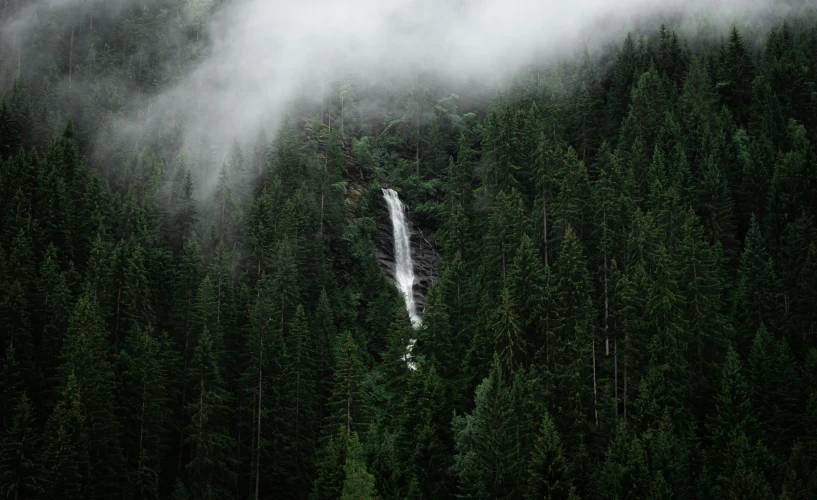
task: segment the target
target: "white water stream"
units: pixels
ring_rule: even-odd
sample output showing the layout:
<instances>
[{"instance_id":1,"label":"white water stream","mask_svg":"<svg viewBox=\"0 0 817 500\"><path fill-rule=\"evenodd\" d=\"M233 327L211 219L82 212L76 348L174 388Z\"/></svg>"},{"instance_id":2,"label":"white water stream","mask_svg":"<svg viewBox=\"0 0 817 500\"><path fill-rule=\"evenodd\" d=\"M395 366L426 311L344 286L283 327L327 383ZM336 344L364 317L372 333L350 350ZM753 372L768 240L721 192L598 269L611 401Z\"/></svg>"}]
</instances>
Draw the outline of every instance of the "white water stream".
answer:
<instances>
[{"instance_id":1,"label":"white water stream","mask_svg":"<svg viewBox=\"0 0 817 500\"><path fill-rule=\"evenodd\" d=\"M394 190L390 189L382 189L383 195L388 207L393 228L394 251L395 267L394 277L396 285L403 296L412 325L416 328L421 327L422 321L417 312L413 291L415 279L413 262L411 254L410 235L408 224L405 218L405 207ZM415 365L410 359L410 353L416 339L410 339L405 358L410 368L414 369Z\"/></svg>"}]
</instances>

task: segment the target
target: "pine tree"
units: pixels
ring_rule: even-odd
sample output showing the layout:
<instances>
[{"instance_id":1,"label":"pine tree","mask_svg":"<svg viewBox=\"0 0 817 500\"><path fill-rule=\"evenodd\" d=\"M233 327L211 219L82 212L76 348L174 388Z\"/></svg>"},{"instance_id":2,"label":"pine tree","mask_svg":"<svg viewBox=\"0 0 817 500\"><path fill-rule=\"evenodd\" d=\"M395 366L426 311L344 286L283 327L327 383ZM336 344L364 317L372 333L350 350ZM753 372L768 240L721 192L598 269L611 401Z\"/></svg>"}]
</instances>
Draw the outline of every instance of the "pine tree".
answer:
<instances>
[{"instance_id":1,"label":"pine tree","mask_svg":"<svg viewBox=\"0 0 817 500\"><path fill-rule=\"evenodd\" d=\"M751 141L745 130L740 129L734 134L733 145L735 156L736 168L741 178L741 183L738 189L738 196L735 200L739 217L741 234L745 234L749 227L751 213L763 219L768 208L767 197L769 189L769 170L773 165L773 148L768 138L757 138ZM765 152L772 157L768 165L765 160Z\"/></svg>"},{"instance_id":2,"label":"pine tree","mask_svg":"<svg viewBox=\"0 0 817 500\"><path fill-rule=\"evenodd\" d=\"M683 90L679 98L679 117L684 133L686 152L693 172L699 171L699 167L710 152L705 149L712 133L713 115L715 111L715 101L714 86L705 70L703 63L699 58L693 57L690 62L688 71L684 79Z\"/></svg>"},{"instance_id":3,"label":"pine tree","mask_svg":"<svg viewBox=\"0 0 817 500\"><path fill-rule=\"evenodd\" d=\"M39 172L37 183L37 199L36 210L34 214L39 224L41 241L36 242L44 248L50 241L54 244L58 251L61 263L66 263L74 251L71 246L72 240L70 218L73 208L70 197L71 180L68 176L73 174L67 171L63 161L62 154L57 143L53 143Z\"/></svg>"},{"instance_id":4,"label":"pine tree","mask_svg":"<svg viewBox=\"0 0 817 500\"><path fill-rule=\"evenodd\" d=\"M748 481L757 488L765 483L765 479L756 476L761 472L756 469L757 449L750 444L756 433L756 420L752 408L752 400L751 389L741 371L741 362L738 353L730 346L722 368L720 387L715 397L715 412L707 420L706 426L713 443L708 451L710 468L715 471L719 490L724 492L742 487L740 481Z\"/></svg>"},{"instance_id":5,"label":"pine tree","mask_svg":"<svg viewBox=\"0 0 817 500\"><path fill-rule=\"evenodd\" d=\"M799 391L800 383L796 368L796 363L784 340L775 340L762 323L751 345L747 364L748 382L752 389L752 403L754 414L763 430L762 439L772 452L781 457L789 452L799 424L799 402L802 398Z\"/></svg>"},{"instance_id":6,"label":"pine tree","mask_svg":"<svg viewBox=\"0 0 817 500\"><path fill-rule=\"evenodd\" d=\"M468 263L464 261L461 253L456 252L450 260L446 260L440 280L440 302L445 305L451 332L452 360L463 360L466 347L466 337L470 332L470 326L473 319L473 278L469 272Z\"/></svg>"},{"instance_id":7,"label":"pine tree","mask_svg":"<svg viewBox=\"0 0 817 500\"><path fill-rule=\"evenodd\" d=\"M446 381L438 373L434 363L421 365L409 380L405 396L400 409L400 423L405 442L405 453L408 472L413 478L416 488L424 498L444 498L451 494L452 479L450 475L450 467L453 463L454 443L450 427L450 420L453 407Z\"/></svg>"},{"instance_id":8,"label":"pine tree","mask_svg":"<svg viewBox=\"0 0 817 500\"><path fill-rule=\"evenodd\" d=\"M293 406L289 409L292 414L289 420L291 427L290 445L293 461L291 465L292 487L299 497L304 497L309 489L309 482L311 474L311 459L314 452L314 432L316 425L315 402L315 385L316 365L314 341L309 334L309 328L303 307L299 304L289 328L287 349L290 365L286 369L286 378L289 384L288 391L291 395Z\"/></svg>"},{"instance_id":9,"label":"pine tree","mask_svg":"<svg viewBox=\"0 0 817 500\"><path fill-rule=\"evenodd\" d=\"M549 414L545 413L531 455L528 460L528 481L526 493L526 498L533 499L546 499L550 500L564 497L570 486L570 481L567 476L566 461L564 456L560 437L554 423Z\"/></svg>"},{"instance_id":10,"label":"pine tree","mask_svg":"<svg viewBox=\"0 0 817 500\"><path fill-rule=\"evenodd\" d=\"M49 418L45 428L44 437L43 453L47 476L46 495L51 498L80 499L87 498L91 472L89 437L89 430L82 408L80 388L76 376L71 371L64 386L60 400Z\"/></svg>"},{"instance_id":11,"label":"pine tree","mask_svg":"<svg viewBox=\"0 0 817 500\"><path fill-rule=\"evenodd\" d=\"M349 438L353 431L365 431L366 414L363 386L364 367L360 357L360 350L351 333L341 334L338 340L339 344L336 348L332 395L329 402L330 414L329 425L341 427L345 436Z\"/></svg>"},{"instance_id":12,"label":"pine tree","mask_svg":"<svg viewBox=\"0 0 817 500\"><path fill-rule=\"evenodd\" d=\"M56 378L56 368L58 364L60 348L62 344L62 336L68 325L73 297L69 288L69 278L66 272L61 272L58 266L56 247L50 245L46 253L45 259L40 268L39 291L44 305L38 319L42 325L41 346L39 352L40 363L46 370L44 374L49 382L54 383Z\"/></svg>"},{"instance_id":13,"label":"pine tree","mask_svg":"<svg viewBox=\"0 0 817 500\"><path fill-rule=\"evenodd\" d=\"M505 286L515 251L519 246L521 237L524 231L524 223L525 219L522 199L518 191L514 190L509 193L502 191L498 194L488 222L488 230L483 248L483 264L482 277L488 290L499 290Z\"/></svg>"},{"instance_id":14,"label":"pine tree","mask_svg":"<svg viewBox=\"0 0 817 500\"><path fill-rule=\"evenodd\" d=\"M345 478L341 495L341 500L374 500L377 498L375 490L374 478L371 474L367 472L363 454L363 450L356 433L353 433L347 443L346 463L344 468Z\"/></svg>"},{"instance_id":15,"label":"pine tree","mask_svg":"<svg viewBox=\"0 0 817 500\"><path fill-rule=\"evenodd\" d=\"M227 418L232 396L223 388L224 384L220 371L218 346L205 325L197 337L190 366L187 373L188 384L191 388L191 397L186 409L191 421L187 430L188 440L191 446L191 461L186 465L193 479L192 490L193 498L227 498L232 484L233 466L232 452L234 444L227 425Z\"/></svg>"},{"instance_id":16,"label":"pine tree","mask_svg":"<svg viewBox=\"0 0 817 500\"><path fill-rule=\"evenodd\" d=\"M788 133L787 142L791 144L789 151L784 154L778 154L769 188L767 217L764 224L767 239L775 257L780 260L778 256L781 252L787 225L791 224L803 212L809 213L807 192L811 189L813 169L810 165L810 144L804 127L791 122L788 127Z\"/></svg>"},{"instance_id":17,"label":"pine tree","mask_svg":"<svg viewBox=\"0 0 817 500\"><path fill-rule=\"evenodd\" d=\"M745 124L751 97L751 84L754 77L754 70L742 36L736 27L733 27L727 42L723 47L720 57L721 62L718 86L725 102L734 113L736 121L740 124Z\"/></svg>"},{"instance_id":18,"label":"pine tree","mask_svg":"<svg viewBox=\"0 0 817 500\"><path fill-rule=\"evenodd\" d=\"M104 327L97 307L85 294L78 301L71 317L61 352L62 361L59 370L65 392L72 380L75 385L76 397L80 405L79 410L88 429L87 442L91 470L87 494L91 497L105 497L118 490L117 480L122 474L123 458L121 452L121 430L115 413L114 398L116 391L113 367L108 359L110 346L104 337Z\"/></svg>"},{"instance_id":19,"label":"pine tree","mask_svg":"<svg viewBox=\"0 0 817 500\"><path fill-rule=\"evenodd\" d=\"M690 442L689 436L681 434L673 424L669 412L665 412L658 425L648 430L643 436L644 446L647 452L651 477L651 490L655 497L657 492L663 492L665 496L673 494L681 496L686 495L692 495L694 484L690 479L695 457Z\"/></svg>"},{"instance_id":20,"label":"pine tree","mask_svg":"<svg viewBox=\"0 0 817 500\"><path fill-rule=\"evenodd\" d=\"M646 452L642 440L631 434L623 424L619 424L607 451L604 462L599 473L599 493L616 498L649 498L648 494L650 486L649 471Z\"/></svg>"},{"instance_id":21,"label":"pine tree","mask_svg":"<svg viewBox=\"0 0 817 500\"><path fill-rule=\"evenodd\" d=\"M609 115L608 129L612 131L608 135L615 135L620 128L623 120L626 116L630 105L631 91L634 81L635 75L640 74L638 67L639 63L636 46L632 33L628 33L625 38L617 54L612 79L612 86L609 93L609 104L607 108Z\"/></svg>"},{"instance_id":22,"label":"pine tree","mask_svg":"<svg viewBox=\"0 0 817 500\"><path fill-rule=\"evenodd\" d=\"M559 257L554 266L555 283L554 290L555 332L553 362L561 382L559 391L564 405L568 408L564 415L564 422L569 422L572 430L570 434L576 445L587 432L590 424L598 421L597 407L596 341L594 335L594 325L592 320L595 316L591 295L591 285L581 244L570 226L568 226Z\"/></svg>"},{"instance_id":23,"label":"pine tree","mask_svg":"<svg viewBox=\"0 0 817 500\"><path fill-rule=\"evenodd\" d=\"M281 451L278 445L285 436L281 435L276 426L282 425L281 420L282 415L278 406L279 394L285 389L283 376L286 359L286 346L275 316L275 302L268 279L264 278L250 311L250 327L245 346L245 370L241 382L246 395L246 401L251 405L250 432L251 439L250 464L251 491L254 498L260 498L263 480L263 491L268 494L271 481L266 480L271 470L277 473L281 466L278 455ZM262 461L268 464L262 473Z\"/></svg>"},{"instance_id":24,"label":"pine tree","mask_svg":"<svg viewBox=\"0 0 817 500\"><path fill-rule=\"evenodd\" d=\"M477 388L475 394L475 407L472 414L461 417L455 417L454 423L457 434L457 455L455 461L455 466L460 478L460 495L466 498L505 498L513 495L521 473L518 438L516 430L517 421L510 392L503 377L499 361L495 358L490 374Z\"/></svg>"},{"instance_id":25,"label":"pine tree","mask_svg":"<svg viewBox=\"0 0 817 500\"><path fill-rule=\"evenodd\" d=\"M190 170L185 163L185 158L180 158L180 163L177 167L177 174L174 180L172 204L172 211L170 212L174 214L172 225L174 232L174 249L183 250L191 239L193 228L198 221L198 211L194 197L194 185L192 175Z\"/></svg>"},{"instance_id":26,"label":"pine tree","mask_svg":"<svg viewBox=\"0 0 817 500\"><path fill-rule=\"evenodd\" d=\"M4 436L0 448L0 485L0 494L6 498L33 498L45 493L45 471L41 462L42 456L39 449L40 438L31 401L24 393L19 399L12 422Z\"/></svg>"},{"instance_id":27,"label":"pine tree","mask_svg":"<svg viewBox=\"0 0 817 500\"><path fill-rule=\"evenodd\" d=\"M589 177L585 164L579 160L575 151L569 147L565 153L558 170L559 190L554 203L553 215L555 234L552 242L557 245L566 236L567 228L571 227L582 240L587 232L586 226L590 215L591 206Z\"/></svg>"},{"instance_id":28,"label":"pine tree","mask_svg":"<svg viewBox=\"0 0 817 500\"><path fill-rule=\"evenodd\" d=\"M813 339L817 329L817 313L811 305L817 300L817 289L811 285L817 278L817 244L812 243L809 247L797 281L800 293L793 297L793 317L798 327L801 339Z\"/></svg>"},{"instance_id":29,"label":"pine tree","mask_svg":"<svg viewBox=\"0 0 817 500\"><path fill-rule=\"evenodd\" d=\"M656 267L653 272L653 279L648 294L646 305L645 327L654 334L654 349L651 353L654 362L665 371L666 382L663 392L675 418L679 415L675 412L682 411L689 386L689 377L686 354L689 343L688 332L689 330L682 311L682 301L675 278L671 260L665 249L660 246L656 261Z\"/></svg>"},{"instance_id":30,"label":"pine tree","mask_svg":"<svg viewBox=\"0 0 817 500\"><path fill-rule=\"evenodd\" d=\"M497 356L505 376L510 378L517 369L526 363L527 347L525 343L524 333L520 325L516 312L517 306L513 303L510 291L506 287L501 296L500 302L494 311L492 317L493 343L493 351Z\"/></svg>"},{"instance_id":31,"label":"pine tree","mask_svg":"<svg viewBox=\"0 0 817 500\"><path fill-rule=\"evenodd\" d=\"M528 347L528 357L531 357L544 345L539 335L541 331L540 316L544 313L546 305L545 274L533 243L527 234L524 234L516 253L510 273L509 288L510 295L509 300L515 307L516 317L523 335L524 342Z\"/></svg>"},{"instance_id":32,"label":"pine tree","mask_svg":"<svg viewBox=\"0 0 817 500\"><path fill-rule=\"evenodd\" d=\"M317 464L317 473L310 496L310 500L333 500L339 498L342 493L345 481L345 472L344 468L346 452L346 444L348 440L343 433L342 428L340 433L331 434L327 436L318 455Z\"/></svg>"},{"instance_id":33,"label":"pine tree","mask_svg":"<svg viewBox=\"0 0 817 500\"><path fill-rule=\"evenodd\" d=\"M2 363L2 372L0 372L0 394L2 397L2 429L7 429L11 424L15 409L15 404L24 393L24 377L17 359L17 354L13 342L5 347L5 356Z\"/></svg>"},{"instance_id":34,"label":"pine tree","mask_svg":"<svg viewBox=\"0 0 817 500\"><path fill-rule=\"evenodd\" d=\"M665 92L661 84L661 80L653 64L649 69L638 76L634 82L630 104L629 113L625 119L619 137L621 147L630 149L637 139L643 140L645 151L652 151L654 146L655 134L656 129L655 124L660 123L666 106Z\"/></svg>"},{"instance_id":35,"label":"pine tree","mask_svg":"<svg viewBox=\"0 0 817 500\"><path fill-rule=\"evenodd\" d=\"M322 289L314 315L311 322L316 350L316 389L318 416L324 416L326 404L331 392L332 372L331 374L332 346L336 333L333 315L326 290Z\"/></svg>"},{"instance_id":36,"label":"pine tree","mask_svg":"<svg viewBox=\"0 0 817 500\"><path fill-rule=\"evenodd\" d=\"M724 341L731 335L731 326L725 311L723 293L727 280L722 264L723 260L719 245L709 246L704 240L704 231L691 208L687 213L678 250L678 256L681 272L678 281L681 293L685 299L683 316L688 323L691 333L689 337L688 363L695 367L699 381L704 384L709 365L725 351Z\"/></svg>"},{"instance_id":37,"label":"pine tree","mask_svg":"<svg viewBox=\"0 0 817 500\"><path fill-rule=\"evenodd\" d=\"M780 323L782 305L778 293L778 284L773 263L766 249L757 221L753 218L751 227L746 239L738 273L736 290L733 308L733 322L738 338L737 346L740 352L748 352L748 347L752 333L763 323L775 333Z\"/></svg>"},{"instance_id":38,"label":"pine tree","mask_svg":"<svg viewBox=\"0 0 817 500\"><path fill-rule=\"evenodd\" d=\"M171 383L169 377L170 364L173 360L169 340L165 334L156 334L151 327L141 328L137 326L129 334L117 359L120 370L120 382L119 393L122 400L123 414L129 423L125 428L123 443L128 458L132 485L131 494L135 498L153 495L158 491L158 474L166 447L164 440L169 434L172 415L169 407Z\"/></svg>"},{"instance_id":39,"label":"pine tree","mask_svg":"<svg viewBox=\"0 0 817 500\"><path fill-rule=\"evenodd\" d=\"M738 244L735 238L736 228L733 212L733 205L728 180L725 173L716 158L711 155L703 160L701 182L698 189L696 205L701 216L707 239L710 244L720 243L724 250L725 256L731 260L736 257Z\"/></svg>"},{"instance_id":40,"label":"pine tree","mask_svg":"<svg viewBox=\"0 0 817 500\"><path fill-rule=\"evenodd\" d=\"M416 332L417 341L411 351L412 357L421 357L428 361L434 363L438 371L445 380L453 381L457 376L458 364L460 360L453 357L453 348L452 335L448 309L441 294L441 290L438 285L434 285L429 288L425 301L423 321L422 325Z\"/></svg>"}]
</instances>

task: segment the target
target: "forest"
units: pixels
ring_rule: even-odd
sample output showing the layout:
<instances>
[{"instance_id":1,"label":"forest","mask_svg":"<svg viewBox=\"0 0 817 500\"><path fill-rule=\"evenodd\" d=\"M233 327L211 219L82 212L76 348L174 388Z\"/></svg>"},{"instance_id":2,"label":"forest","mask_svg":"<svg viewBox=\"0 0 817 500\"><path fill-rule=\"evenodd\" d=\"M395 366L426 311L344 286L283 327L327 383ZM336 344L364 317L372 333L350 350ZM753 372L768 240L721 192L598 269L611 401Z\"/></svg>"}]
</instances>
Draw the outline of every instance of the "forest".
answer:
<instances>
[{"instance_id":1,"label":"forest","mask_svg":"<svg viewBox=\"0 0 817 500\"><path fill-rule=\"evenodd\" d=\"M529 64L494 89L477 82L462 88L427 72L399 82L340 76L319 95L292 100L281 122L246 137L219 137L226 150L187 140L182 118L121 134L124 116L146 124L154 98L207 55L207 18L229 1L142 0L128 3L41 3L29 29L1 32L0 55L0 497L12 499L520 499L817 499L817 10L806 5L779 17L723 26L705 21L693 37L680 18L651 21L601 47L580 47L562 60ZM412 325L402 296L377 258L379 222L389 219L381 188L398 191L416 226L432 237L440 257L436 278L425 294L421 325ZM5 0L0 7L3 24L31 8L24 0Z\"/></svg>"}]
</instances>

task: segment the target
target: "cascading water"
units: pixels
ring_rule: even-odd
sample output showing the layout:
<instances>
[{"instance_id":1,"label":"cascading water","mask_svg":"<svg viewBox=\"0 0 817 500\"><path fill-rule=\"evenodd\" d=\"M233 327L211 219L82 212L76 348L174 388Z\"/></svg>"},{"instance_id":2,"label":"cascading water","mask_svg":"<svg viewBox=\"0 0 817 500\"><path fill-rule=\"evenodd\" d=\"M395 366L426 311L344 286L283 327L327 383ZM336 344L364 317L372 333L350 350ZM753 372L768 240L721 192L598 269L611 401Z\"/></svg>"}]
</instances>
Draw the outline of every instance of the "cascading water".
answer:
<instances>
[{"instance_id":1,"label":"cascading water","mask_svg":"<svg viewBox=\"0 0 817 500\"><path fill-rule=\"evenodd\" d=\"M382 189L383 195L388 207L393 229L395 267L394 278L397 286L403 296L412 325L416 328L420 327L422 322L417 312L414 298L413 289L415 280L413 263L411 253L410 234L407 222L405 218L405 207L394 190L390 189ZM410 368L415 369L414 363L410 359L410 352L416 339L411 339L407 348L408 352L405 358Z\"/></svg>"}]
</instances>

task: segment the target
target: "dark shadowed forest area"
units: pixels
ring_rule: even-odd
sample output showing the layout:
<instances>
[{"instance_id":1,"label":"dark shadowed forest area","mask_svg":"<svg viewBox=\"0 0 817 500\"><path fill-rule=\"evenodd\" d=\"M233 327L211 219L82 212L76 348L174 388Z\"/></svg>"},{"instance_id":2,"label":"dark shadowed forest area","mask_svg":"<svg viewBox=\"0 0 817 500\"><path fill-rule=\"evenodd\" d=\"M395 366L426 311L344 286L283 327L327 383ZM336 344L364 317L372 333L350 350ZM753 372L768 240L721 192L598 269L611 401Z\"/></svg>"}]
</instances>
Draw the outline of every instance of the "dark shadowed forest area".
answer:
<instances>
[{"instance_id":1,"label":"dark shadowed forest area","mask_svg":"<svg viewBox=\"0 0 817 500\"><path fill-rule=\"evenodd\" d=\"M181 112L152 122L161 95L209 55L208 19L229 1L39 2L3 0L0 63L0 497L12 499L572 499L817 499L817 11L807 5L764 20L722 26L699 17L694 37L681 17L642 23L626 36L519 69L499 85L455 84L426 71L399 80L358 78L352 73L318 83L322 94L290 99L280 120L247 136L230 136L231 123L212 124L213 137L189 135ZM402 296L378 258L391 236L382 188L394 188L439 258L432 284L422 291L421 324L412 326Z\"/></svg>"}]
</instances>

